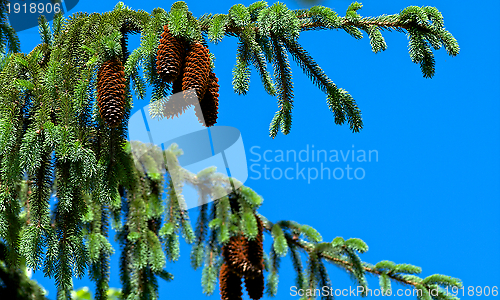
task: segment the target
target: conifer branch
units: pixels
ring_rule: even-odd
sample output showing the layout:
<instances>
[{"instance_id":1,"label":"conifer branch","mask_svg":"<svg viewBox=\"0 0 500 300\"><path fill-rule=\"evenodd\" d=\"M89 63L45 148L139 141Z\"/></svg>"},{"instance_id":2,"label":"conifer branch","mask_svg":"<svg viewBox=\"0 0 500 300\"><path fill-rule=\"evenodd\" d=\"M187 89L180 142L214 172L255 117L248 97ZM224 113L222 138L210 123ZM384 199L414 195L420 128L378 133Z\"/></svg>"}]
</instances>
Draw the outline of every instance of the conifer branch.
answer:
<instances>
[{"instance_id":1,"label":"conifer branch","mask_svg":"<svg viewBox=\"0 0 500 300\"><path fill-rule=\"evenodd\" d=\"M441 14L433 7L409 7L394 15L364 18L357 13L362 5L356 2L350 5L344 18L327 7L316 6L308 10L289 10L282 2L272 5L259 1L247 7L240 4L232 7L228 14L206 15L195 19L183 1L173 3L169 12L159 8L152 12L134 11L119 2L112 12L101 14L76 13L65 20L61 13L55 17L52 32L44 17L38 21L42 42L28 54L9 54L0 58L0 179L0 236L8 249L7 263L15 264L24 258L29 266L43 268L46 275L55 278L60 298L69 299L73 276L82 276L90 264L92 280L96 281L98 298L103 298L108 285L109 255L113 252L107 234L109 219L113 217L122 249L120 269L124 298L155 298L158 294L157 277L170 280L173 276L163 269L167 260L174 261L180 256L179 236L193 244L191 258L194 269L203 266L202 281L204 293L212 294L223 262L221 247L237 233L250 241L261 236L262 230L254 214L262 202L262 198L245 186L220 199L211 189L226 189L231 181L211 169L194 175L180 167L177 158L182 151L174 146L157 154L150 147L126 142L127 123L132 105L131 89L144 99L147 85L153 88L152 101L162 100L173 91L175 84L161 79L157 69L159 37L165 25L177 39L183 40L177 51L194 42L205 45L204 34L215 44L228 35L239 39L234 88L243 95L248 89L251 63L256 68L267 92L272 95L277 94L279 109L270 126L271 136L275 137L279 130L286 134L290 132L293 101L293 85L288 53L302 70L327 97L327 103L338 125L348 121L352 131L357 132L363 125L359 108L350 94L335 85L297 40L301 31L329 29L342 29L357 39L367 32L374 52L384 51L386 46L380 30L407 31L410 41L410 56L413 62L419 63L425 78L434 75L434 59L432 51L444 46L449 55L457 55L460 49L454 38L444 27ZM264 222L274 241L267 264L267 293L276 295L280 261L290 250L299 286L330 284L323 259L347 270L361 287L366 285L365 274L379 276L384 287L391 285L388 279L425 289L444 284L459 286L457 279L435 274L423 279L408 274L418 274L420 269L413 266L381 262L374 266L363 263L358 255L368 249L361 240L336 238L333 243L322 243L320 234L312 228L289 220L275 223ZM202 210L193 233L182 192L185 182L200 189ZM18 51L14 32L5 25L5 14L0 14L0 50ZM131 33L141 33L141 46L129 55L126 36ZM213 58L203 51L205 59L200 65L213 67ZM54 191L57 200L54 212L50 212L49 200ZM303 267L300 256L301 249L309 255L308 265ZM100 95L111 96L119 105L107 105L109 99ZM274 67L274 79L267 70L269 63ZM163 185L167 181L168 189L163 203ZM215 199L209 212L207 198ZM107 116L119 116L111 125ZM165 173L165 161L174 162ZM205 78L208 68L197 77ZM27 216L21 213L25 207L29 212ZM24 178L26 174L30 181L28 186Z\"/></svg>"},{"instance_id":2,"label":"conifer branch","mask_svg":"<svg viewBox=\"0 0 500 300\"><path fill-rule=\"evenodd\" d=\"M326 251L318 251L317 244L306 241L297 235L290 236L287 232L287 241L290 247L292 248L296 247L301 249L310 256L309 267L315 267L313 273L316 273L319 266L319 260L322 258L331 263L344 269L349 273L354 274L356 271L356 266L348 260L333 256ZM436 288L436 285L431 283L426 285L425 281L429 279L422 279L413 275L406 278L399 273L391 271L384 271L379 269L375 266L369 264L363 263L362 270L367 273L381 277L383 276L401 284L413 286L415 288L425 288L426 292ZM297 282L298 286L301 286L301 270L296 267L301 267L300 258L297 258L297 255L293 250L292 255L292 260L298 274ZM272 223L268 221L264 223L264 228L268 233L272 233L274 227ZM461 282L454 280L453 286L462 287ZM420 273L420 268L414 267L413 273ZM297 230L299 225L295 223L291 228ZM314 289L316 282L311 285L307 288ZM348 249L344 244L341 248ZM438 275L430 275L429 278ZM444 292L439 289L440 294ZM282 221L275 224L281 223L287 221ZM326 277L324 278L325 282L327 282ZM364 290L366 293L366 288Z\"/></svg>"},{"instance_id":3,"label":"conifer branch","mask_svg":"<svg viewBox=\"0 0 500 300\"><path fill-rule=\"evenodd\" d=\"M338 25L334 26L321 21L316 21L312 22L307 20L313 17L313 14L309 13L304 13L296 17L302 21L300 25L300 31L335 29L341 29L348 26L353 26L361 29L373 26L383 29L400 31L413 29L421 32L428 33L432 31L432 29L416 20L400 20L398 14L383 16L383 19L391 20L393 21L388 21L380 20L380 18L363 18L359 20L351 20L345 17L339 17L338 21ZM235 24L227 25L225 27L225 33L230 36L238 37L246 30L251 30L255 31L255 34L263 34L259 32L259 27L254 23L253 25L239 26ZM200 28L204 33L209 33L210 28L208 24ZM217 18L221 18L219 14Z\"/></svg>"},{"instance_id":4,"label":"conifer branch","mask_svg":"<svg viewBox=\"0 0 500 300\"><path fill-rule=\"evenodd\" d=\"M279 110L278 112L280 120L280 129L285 135L289 133L292 125L292 118L291 113L293 106L293 95L294 97L293 89L292 74L287 55L283 43L274 36L270 36L274 54L273 66L278 89L278 102ZM276 137L272 130L271 137Z\"/></svg>"}]
</instances>

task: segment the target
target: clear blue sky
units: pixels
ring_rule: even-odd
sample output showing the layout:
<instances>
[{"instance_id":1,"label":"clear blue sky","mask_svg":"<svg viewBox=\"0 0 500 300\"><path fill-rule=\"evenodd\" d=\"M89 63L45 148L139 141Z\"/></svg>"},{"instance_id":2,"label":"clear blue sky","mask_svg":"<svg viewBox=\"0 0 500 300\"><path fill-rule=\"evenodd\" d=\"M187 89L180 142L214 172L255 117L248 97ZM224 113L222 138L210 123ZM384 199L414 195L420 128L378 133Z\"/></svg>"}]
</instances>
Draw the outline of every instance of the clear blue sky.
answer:
<instances>
[{"instance_id":1,"label":"clear blue sky","mask_svg":"<svg viewBox=\"0 0 500 300\"><path fill-rule=\"evenodd\" d=\"M360 133L352 134L347 126L336 126L322 94L294 64L295 97L292 132L287 136L280 134L274 140L268 137L269 124L277 107L276 100L266 94L254 71L247 96L237 96L232 89L232 69L235 62L236 40L228 37L217 46L211 45L210 50L217 57L215 70L221 86L218 125L234 126L242 132L249 168L257 157L249 151L253 146L260 155L266 150L302 150L308 147L317 150L377 150L379 161L327 163L330 168L364 168L364 179L317 179L310 182L301 178L265 180L250 170L247 184L265 198L260 212L272 221L287 219L314 226L327 242L338 236L362 238L371 249L361 257L364 261L375 263L382 260L414 264L423 268L423 276L439 273L461 278L466 287L500 286L500 236L499 231L500 197L500 129L499 114L500 65L499 2L494 0L462 3L453 1L435 0L395 1L363 1L362 15L371 16L396 13L410 5L435 6L443 13L446 26L460 43L461 52L456 58L449 57L444 49L435 52L437 69L434 79L424 79L418 65L411 62L407 49L407 38L403 33L384 32L389 47L384 53L371 53L368 37L358 41L341 31L303 32L299 40L336 84L350 92L362 110L365 127ZM175 281L160 284L161 299L181 297L191 299L207 298L201 292L201 272L189 269L189 247L182 244L180 261L167 264L167 270L174 274ZM249 6L253 1L186 1L195 17L207 13L226 13L231 6L239 2ZM290 299L289 289L295 281L289 257L283 259L277 299ZM71 11L102 12L112 10L116 2L83 0ZM347 288L352 284L348 275L329 264L330 275L334 288ZM150 11L159 6L169 9L171 1L124 1L129 7ZM40 41L36 29L20 32L23 52L29 51ZM33 276L50 292L49 298L55 299L54 283L39 272ZM330 1L321 2L343 15L350 1ZM253 169L263 171L264 163L271 169L293 167L296 163L262 162ZM117 253L112 260L111 286L119 287ZM86 279L75 281L75 288L93 284ZM318 162L306 162L299 167L320 168ZM291 8L301 8L296 1L283 1ZM147 104L148 100L134 102L135 110ZM377 280L369 276L369 283L372 288L378 288ZM217 291L210 299L219 299Z\"/></svg>"}]
</instances>

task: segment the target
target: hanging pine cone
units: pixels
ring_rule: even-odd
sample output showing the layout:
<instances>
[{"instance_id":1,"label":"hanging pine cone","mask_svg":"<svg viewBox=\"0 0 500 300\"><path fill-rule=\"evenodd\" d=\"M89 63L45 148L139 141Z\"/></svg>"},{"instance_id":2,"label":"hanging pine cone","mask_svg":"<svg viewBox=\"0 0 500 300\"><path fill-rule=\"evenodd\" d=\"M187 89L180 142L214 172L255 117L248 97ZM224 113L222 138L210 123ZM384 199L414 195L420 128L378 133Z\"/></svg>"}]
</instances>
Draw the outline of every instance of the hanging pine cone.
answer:
<instances>
[{"instance_id":1,"label":"hanging pine cone","mask_svg":"<svg viewBox=\"0 0 500 300\"><path fill-rule=\"evenodd\" d=\"M244 281L245 283L245 287L250 298L256 300L262 298L264 290L264 276L263 272L264 268L263 247L263 226L262 222L258 216L254 215L256 219L257 223L258 233L256 237L252 240L248 240L248 260L253 267L246 272Z\"/></svg>"},{"instance_id":2,"label":"hanging pine cone","mask_svg":"<svg viewBox=\"0 0 500 300\"><path fill-rule=\"evenodd\" d=\"M179 38L173 36L170 32L167 25L165 24L163 33L161 35L160 43L158 47L157 55L156 68L159 75L161 79L167 82L173 82L177 78L180 73L184 59L185 53L185 43Z\"/></svg>"},{"instance_id":3,"label":"hanging pine cone","mask_svg":"<svg viewBox=\"0 0 500 300\"><path fill-rule=\"evenodd\" d=\"M262 273L260 274L262 275L252 278L251 278L247 276L244 277L245 288L250 299L257 300L261 299L263 297L265 284L264 281L264 277Z\"/></svg>"},{"instance_id":4,"label":"hanging pine cone","mask_svg":"<svg viewBox=\"0 0 500 300\"><path fill-rule=\"evenodd\" d=\"M263 247L263 225L261 219L256 215L254 215L257 222L257 227L258 231L257 236L253 239L248 241L248 260L253 267L253 269L257 271L255 274L261 273L264 268ZM253 274L250 274L250 277L252 277Z\"/></svg>"},{"instance_id":5,"label":"hanging pine cone","mask_svg":"<svg viewBox=\"0 0 500 300\"><path fill-rule=\"evenodd\" d=\"M178 76L178 78L174 80L172 87L172 95L170 95L167 102L163 106L163 116L167 118L172 118L177 116L185 112L190 106L194 104L192 100L196 100L189 97L186 97L182 94L176 94L182 91L182 76Z\"/></svg>"},{"instance_id":6,"label":"hanging pine cone","mask_svg":"<svg viewBox=\"0 0 500 300\"><path fill-rule=\"evenodd\" d=\"M260 218L254 213L256 219L258 232L255 238L251 240L242 235L232 236L222 249L222 253L224 260L223 268L221 268L221 293L222 299L241 299L239 298L227 298L227 293L223 295L222 280L223 274L232 273L239 278L237 285L241 289L241 278L244 277L245 287L250 298L254 300L258 300L262 298L264 291L264 282L263 233L263 224ZM226 280L223 284L227 284Z\"/></svg>"},{"instance_id":7,"label":"hanging pine cone","mask_svg":"<svg viewBox=\"0 0 500 300\"><path fill-rule=\"evenodd\" d=\"M219 284L220 288L221 300L238 300L242 299L241 277L231 271L229 267L224 263L221 267L219 277Z\"/></svg>"},{"instance_id":8,"label":"hanging pine cone","mask_svg":"<svg viewBox=\"0 0 500 300\"><path fill-rule=\"evenodd\" d=\"M119 126L124 116L125 94L125 85L124 68L121 61L116 57L103 63L98 72L97 76L98 80L97 85L99 111L102 118L110 128L113 128Z\"/></svg>"},{"instance_id":9,"label":"hanging pine cone","mask_svg":"<svg viewBox=\"0 0 500 300\"><path fill-rule=\"evenodd\" d=\"M186 60L184 65L183 72L182 90L186 91L192 88L195 88L198 98L199 99L203 99L207 88L208 79L210 71L210 57L208 48L197 42L192 44L186 56Z\"/></svg>"},{"instance_id":10,"label":"hanging pine cone","mask_svg":"<svg viewBox=\"0 0 500 300\"><path fill-rule=\"evenodd\" d=\"M177 93L182 92L182 81L183 77L181 73L173 82L172 87L172 94L173 94Z\"/></svg>"},{"instance_id":11,"label":"hanging pine cone","mask_svg":"<svg viewBox=\"0 0 500 300\"><path fill-rule=\"evenodd\" d=\"M218 94L219 88L218 79L214 72L210 72L209 77L208 88L203 99L200 100L200 105L195 107L195 113L198 118L199 122L203 124L207 127L213 126L217 121L218 116L219 92Z\"/></svg>"},{"instance_id":12,"label":"hanging pine cone","mask_svg":"<svg viewBox=\"0 0 500 300\"><path fill-rule=\"evenodd\" d=\"M231 271L243 277L252 266L248 260L248 240L243 236L239 235L237 236L232 236L225 246L223 246L222 253L224 258L225 264L227 264Z\"/></svg>"}]
</instances>

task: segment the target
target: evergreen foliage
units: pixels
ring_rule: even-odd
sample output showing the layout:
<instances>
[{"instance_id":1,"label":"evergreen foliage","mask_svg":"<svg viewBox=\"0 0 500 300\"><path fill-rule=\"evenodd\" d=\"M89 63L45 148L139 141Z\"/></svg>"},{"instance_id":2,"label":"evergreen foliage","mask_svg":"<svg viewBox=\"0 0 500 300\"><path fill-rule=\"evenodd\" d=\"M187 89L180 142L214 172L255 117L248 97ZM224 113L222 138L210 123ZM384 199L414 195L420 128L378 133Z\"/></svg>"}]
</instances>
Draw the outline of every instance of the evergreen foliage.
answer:
<instances>
[{"instance_id":1,"label":"evergreen foliage","mask_svg":"<svg viewBox=\"0 0 500 300\"><path fill-rule=\"evenodd\" d=\"M44 295L45 293L39 285L35 281L31 280L27 274L25 265L20 268L20 265L9 264L6 259L6 253L7 255L6 246L2 243L0 243L0 293L3 299L16 300L24 300L28 299L37 300L46 300Z\"/></svg>"},{"instance_id":2,"label":"evergreen foliage","mask_svg":"<svg viewBox=\"0 0 500 300\"><path fill-rule=\"evenodd\" d=\"M191 262L194 269L202 268L201 282L205 294L214 293L219 274L233 274L220 283L223 299L237 299L242 290L226 290L241 278L224 262L223 247L239 236L256 248L263 233L270 235L272 242L270 251L255 258L247 257L255 274L265 272L266 294L277 294L281 259L289 254L297 275L297 287L312 290L331 283L324 262L331 263L345 270L358 286L367 287L366 275L378 275L382 289L389 290L393 281L426 291L439 287L439 294L433 299L452 299L442 287L462 287L460 280L443 275L417 276L422 270L415 266L384 261L374 265L363 262L359 256L369 248L362 240L336 238L331 242L324 242L321 235L312 227L291 221L272 222L256 212L264 200L249 187L242 187L215 201L217 190L230 188L231 182L210 168L193 175L175 163L165 172L165 158L174 163L183 152L174 144L164 151L150 145L126 141L128 119L132 103L132 93L144 99L147 85L153 88L151 100L154 104L174 92L194 86L202 97L207 87L197 79L177 80L157 73L171 70L157 60L159 46L166 53L173 50L160 46L164 25L168 25L169 35L165 40L181 39L191 46L192 78L212 79L209 91L211 102L204 108L212 112L210 123L216 119L218 99L213 55L209 55L207 40L216 44L228 36L239 38L232 84L237 94L248 92L252 65L257 70L265 90L278 99L278 110L270 125L270 136L275 137L279 131L288 134L292 126L293 88L290 56L325 95L336 124L348 123L354 133L363 127L360 110L352 96L333 82L297 40L303 31L332 29L343 30L358 40L366 32L374 53L387 49L381 31L392 30L408 33L410 60L419 64L424 77L433 77L435 70L432 49L445 48L449 55L455 56L460 51L457 42L444 27L441 13L433 7L408 7L397 14L363 18L358 12L362 7L360 3L352 2L343 18L327 7L315 6L309 9L291 10L281 3L270 5L260 0L250 6L234 5L227 14L193 16L184 2L175 2L168 11L158 7L150 13L131 9L119 2L113 11L101 14L76 13L67 18L57 14L51 29L44 17L39 20L41 43L28 54L19 53L19 40L5 22L5 7L1 10L0 41L11 53L3 59L0 77L0 238L5 247L0 266L0 275L8 268L18 268L22 263L55 279L59 299L71 299L72 277L82 277L88 270L97 287L95 293L96 299L106 299L109 288L110 256L115 251L108 240L110 227L116 230L120 248L120 272L123 299L158 299L158 279L172 281L173 275L166 271L166 263L179 260L179 237L192 245ZM123 65L124 91L120 102L120 121L109 126L109 117L115 108L99 106L99 87L107 88L99 80L99 70L112 59ZM198 190L200 198L199 215L193 230L184 198L178 194L186 183ZM129 34L141 34L141 46L130 53L126 43ZM251 287L262 283L245 273L245 284L255 300L262 294ZM108 70L112 78L119 71ZM1 276L0 287L8 282ZM425 292L420 298L430 298ZM262 259L263 267L255 262Z\"/></svg>"},{"instance_id":3,"label":"evergreen foliage","mask_svg":"<svg viewBox=\"0 0 500 300\"><path fill-rule=\"evenodd\" d=\"M11 52L20 52L20 42L18 37L14 29L9 25L8 18L8 5L7 7L9 1L5 0L0 0L0 55L3 57L6 53Z\"/></svg>"}]
</instances>

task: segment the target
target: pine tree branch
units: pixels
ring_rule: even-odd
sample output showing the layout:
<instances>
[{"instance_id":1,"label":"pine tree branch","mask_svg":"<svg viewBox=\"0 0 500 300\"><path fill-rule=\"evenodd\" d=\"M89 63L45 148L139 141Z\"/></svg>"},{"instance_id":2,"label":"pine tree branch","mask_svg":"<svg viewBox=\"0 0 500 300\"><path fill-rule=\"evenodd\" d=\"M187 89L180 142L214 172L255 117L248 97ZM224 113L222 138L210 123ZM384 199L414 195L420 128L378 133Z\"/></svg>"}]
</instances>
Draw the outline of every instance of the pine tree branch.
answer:
<instances>
[{"instance_id":1,"label":"pine tree branch","mask_svg":"<svg viewBox=\"0 0 500 300\"><path fill-rule=\"evenodd\" d=\"M402 30L407 30L411 28L425 32L429 32L430 29L412 20L410 21L380 21L372 18L355 21L350 20L344 17L340 18L340 22L341 26L329 28L320 22L305 22L303 19L312 17L308 14L303 14L298 17L304 22L300 26L301 31L331 29L339 29L348 26L354 26L358 28L365 28L371 26L376 26L384 29ZM258 35L259 31L258 26L255 25L239 26L232 24L228 24L225 29L225 34L238 37L246 29L254 30ZM205 33L208 33L209 29L209 25L201 26L201 30ZM396 14L391 16L397 16Z\"/></svg>"},{"instance_id":2,"label":"pine tree branch","mask_svg":"<svg viewBox=\"0 0 500 300\"><path fill-rule=\"evenodd\" d=\"M121 268L124 297L156 298L158 290L156 276L168 277L163 269L166 260L161 245L165 246L168 259L174 262L180 256L179 235L183 236L189 243L195 239L200 248L194 252L195 266L201 266L204 257L203 282L204 293L213 293L221 262L220 244L228 240L235 226L228 199L214 201L213 212L201 219L197 237L193 233L181 191L188 171L169 169L170 180L167 205L162 205L160 172L136 173L132 157L125 153L126 125L132 104L127 82L124 121L119 127L109 130L102 125L99 106L91 107L99 93L95 87L99 84L98 69L111 53L127 57L126 33L141 32L141 46L128 57L125 70L127 81L131 76L139 96L144 94L145 84L137 77L142 67L146 83L153 86L153 101L166 97L171 86L160 79L156 68L158 37L166 20L172 32L190 42L203 40L201 33L206 33L215 43L227 35L239 37L245 47L243 83L250 63L254 64L268 92L274 94L275 88L266 68L268 63L273 64L280 109L273 120L271 132L275 135L280 128L286 134L290 131L293 90L293 85L288 53L294 58L302 69L322 91L328 94L328 105L335 115L335 123L340 124L347 119L353 131L359 131L362 125L359 109L351 96L332 82L297 41L300 31L331 29L342 29L356 38L362 38L362 30L367 32L375 52L386 49L380 30L407 30L411 39L410 54L413 62L420 63L425 76L432 77L434 64L431 47L438 50L443 44L450 55L458 55L459 47L452 35L444 29L440 12L430 7L410 7L395 15L364 18L355 12L362 6L356 2L348 9L345 17L339 17L329 8L319 7L309 10L290 10L281 2L269 7L262 0L246 9L243 5L235 5L228 15L206 16L196 21L183 1L175 2L169 15L160 7L151 13L132 11L121 3L109 14L77 13L62 22L62 14L54 20L54 32L51 37L48 23L41 22L42 43L28 55L14 54L0 61L0 80L2 103L0 107L0 161L3 167L0 173L0 201L6 208L0 214L0 236L9 246L12 264L19 261L18 254L32 262L38 262L38 255L45 246L44 273L54 277L61 297L69 298L73 276L82 276L90 261L83 239L93 237L82 230L87 209L86 195L91 192L90 202L99 209L107 209L115 215L115 222L124 216L124 224L119 234L119 240L122 247ZM455 279L431 276L422 281L419 277L405 274L418 274L421 268L382 262L374 266L362 262L357 254L366 251L368 247L351 240L335 239L335 243L322 243L320 235L313 228L283 220L266 229L272 232L274 242L270 260L269 294L276 294L280 258L291 250L295 267L301 271L299 249L309 254L308 274L313 274L308 284L330 285L322 258L343 268L356 277L360 286L365 286L365 272L424 290L445 283L449 286L459 285ZM106 231L108 216L102 215L102 221L96 220L95 226L106 225L96 232L97 241L92 261L96 267L98 291L103 299L107 288L110 247ZM262 198L242 187L241 192L248 203L241 202L240 214L253 213L261 204ZM2 43L9 42L12 52L17 48L15 33L4 24L0 8L0 50L8 49ZM34 182L33 193L26 201L18 185L27 169ZM50 227L48 200L55 185L57 202ZM255 230L249 218L238 219L246 235L255 237ZM29 208L31 227L21 225L22 204ZM208 219L220 221L220 226L208 233ZM27 230L23 240L31 243L21 242L20 230ZM23 144L26 155L19 157ZM163 215L165 226L159 231Z\"/></svg>"},{"instance_id":3,"label":"pine tree branch","mask_svg":"<svg viewBox=\"0 0 500 300\"><path fill-rule=\"evenodd\" d=\"M371 26L375 26L380 27L386 29L391 29L400 30L404 29L407 30L411 28L415 28L419 30L428 31L427 28L420 25L415 22L410 22L406 21L402 22L398 20L393 22L387 21L381 21L370 19L355 21L348 20L347 18L341 18L340 24L341 22L342 26L354 26L358 28L363 28ZM317 22L307 23L302 25L301 28L303 31L308 30L325 29L321 23Z\"/></svg>"},{"instance_id":4,"label":"pine tree branch","mask_svg":"<svg viewBox=\"0 0 500 300\"><path fill-rule=\"evenodd\" d=\"M295 236L292 240L293 244L308 253L308 254L315 253L320 257L325 259L330 262L340 266L344 268L349 272L353 272L353 264L347 261L330 255L326 253L316 251L316 250L312 243L306 241ZM428 290L432 288L427 285L407 279L403 278L398 274L385 273L374 268L365 266L363 268L364 271L373 275L380 276L384 274L391 279L405 285L417 286L422 285ZM264 222L264 228L267 232L271 233L272 229L272 224L268 222Z\"/></svg>"}]
</instances>

